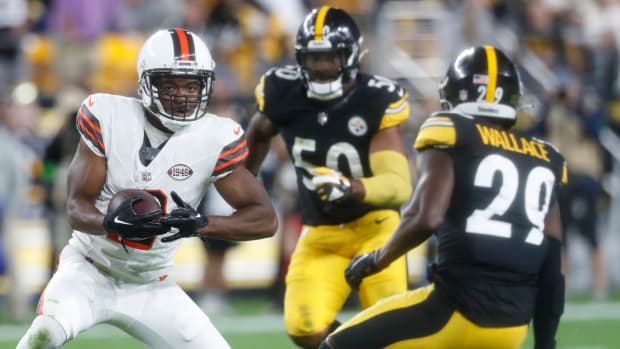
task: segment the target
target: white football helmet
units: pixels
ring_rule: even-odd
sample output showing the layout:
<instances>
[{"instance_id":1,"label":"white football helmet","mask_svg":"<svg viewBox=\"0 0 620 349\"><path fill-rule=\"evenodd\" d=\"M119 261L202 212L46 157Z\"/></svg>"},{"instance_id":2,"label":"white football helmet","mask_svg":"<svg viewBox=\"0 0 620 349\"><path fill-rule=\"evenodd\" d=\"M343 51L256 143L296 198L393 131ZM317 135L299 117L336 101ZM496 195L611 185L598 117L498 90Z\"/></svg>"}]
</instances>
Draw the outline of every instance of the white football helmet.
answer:
<instances>
[{"instance_id":1,"label":"white football helmet","mask_svg":"<svg viewBox=\"0 0 620 349\"><path fill-rule=\"evenodd\" d=\"M158 118L164 126L174 132L178 131L206 114L209 98L213 88L215 63L204 41L197 35L187 30L176 28L177 29L160 30L151 35L144 43L139 53L137 65L137 71L139 79L139 95L146 110ZM200 83L200 96L192 101L187 101L187 97L181 96L166 96L173 103L189 103L188 111L181 115L165 110L161 99L162 93L158 88L156 83L158 78L196 78Z\"/></svg>"}]
</instances>

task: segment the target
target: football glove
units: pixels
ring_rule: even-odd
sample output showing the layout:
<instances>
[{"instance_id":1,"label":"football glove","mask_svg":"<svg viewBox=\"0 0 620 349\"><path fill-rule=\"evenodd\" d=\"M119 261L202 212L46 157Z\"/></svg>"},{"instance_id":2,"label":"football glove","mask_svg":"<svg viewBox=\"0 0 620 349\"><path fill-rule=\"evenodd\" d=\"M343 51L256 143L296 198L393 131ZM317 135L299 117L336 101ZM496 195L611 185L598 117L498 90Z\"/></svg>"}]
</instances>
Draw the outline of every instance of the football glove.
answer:
<instances>
[{"instance_id":1,"label":"football glove","mask_svg":"<svg viewBox=\"0 0 620 349\"><path fill-rule=\"evenodd\" d=\"M208 218L197 211L186 202L182 200L176 192L172 191L171 193L171 197L178 207L173 210L169 215L161 218L162 224L179 229L176 234L162 238L162 242L170 242L178 239L187 237L198 236L197 230L207 225L208 225Z\"/></svg>"},{"instance_id":2,"label":"football glove","mask_svg":"<svg viewBox=\"0 0 620 349\"><path fill-rule=\"evenodd\" d=\"M105 215L103 223L103 227L107 232L119 235L121 238L130 240L135 239L143 239L166 233L170 229L157 222L153 222L163 214L161 209L154 210L143 214L138 214L133 210L133 205L142 200L142 197L134 197L124 201L112 212Z\"/></svg>"},{"instance_id":3,"label":"football glove","mask_svg":"<svg viewBox=\"0 0 620 349\"><path fill-rule=\"evenodd\" d=\"M350 287L355 290L358 290L363 278L376 273L381 270L378 264L378 258L379 250L374 250L374 251L361 255L355 257L349 264L345 270L345 278Z\"/></svg>"},{"instance_id":4,"label":"football glove","mask_svg":"<svg viewBox=\"0 0 620 349\"><path fill-rule=\"evenodd\" d=\"M321 200L325 202L337 202L344 201L350 197L351 193L351 184L350 180L337 171L326 167L317 167L312 170L312 182L316 192Z\"/></svg>"}]
</instances>

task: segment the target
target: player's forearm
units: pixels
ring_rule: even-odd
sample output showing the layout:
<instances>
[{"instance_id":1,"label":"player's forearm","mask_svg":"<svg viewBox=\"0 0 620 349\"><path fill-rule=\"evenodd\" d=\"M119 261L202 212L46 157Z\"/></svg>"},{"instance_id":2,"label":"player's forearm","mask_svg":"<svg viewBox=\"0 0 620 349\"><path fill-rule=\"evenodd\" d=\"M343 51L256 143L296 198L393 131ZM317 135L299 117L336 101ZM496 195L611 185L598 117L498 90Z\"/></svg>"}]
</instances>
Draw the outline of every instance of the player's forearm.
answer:
<instances>
[{"instance_id":1,"label":"player's forearm","mask_svg":"<svg viewBox=\"0 0 620 349\"><path fill-rule=\"evenodd\" d=\"M380 251L378 258L378 264L382 269L388 266L394 261L412 249L418 246L428 239L432 234L435 231L434 228L425 224L420 224L420 221L415 217L411 217L410 219L405 215L402 220L397 229L392 236Z\"/></svg>"},{"instance_id":2,"label":"player's forearm","mask_svg":"<svg viewBox=\"0 0 620 349\"><path fill-rule=\"evenodd\" d=\"M69 199L67 203L67 211L70 224L72 228L88 234L97 235L102 235L106 233L103 227L104 215L91 203L83 199L76 198L72 199Z\"/></svg>"},{"instance_id":3,"label":"player's forearm","mask_svg":"<svg viewBox=\"0 0 620 349\"><path fill-rule=\"evenodd\" d=\"M270 237L274 235L277 229L278 225L277 217L273 214L273 210L265 205L257 205L259 204L242 208L238 210L230 216L208 216L209 224L199 232L211 237L222 239L241 241L248 240L252 240Z\"/></svg>"},{"instance_id":4,"label":"player's forearm","mask_svg":"<svg viewBox=\"0 0 620 349\"><path fill-rule=\"evenodd\" d=\"M372 153L370 156L370 163L374 176L360 179L363 193L357 196L364 202L372 205L384 207L387 206L399 206L408 200L411 195L412 188L408 161L404 155L395 151L388 150Z\"/></svg>"},{"instance_id":5,"label":"player's forearm","mask_svg":"<svg viewBox=\"0 0 620 349\"><path fill-rule=\"evenodd\" d=\"M564 277L561 272L561 241L552 238L548 238L549 246L547 256L539 274L538 285L538 290L533 321L535 344L534 349L551 349L555 348L555 337L561 316L564 308L565 286Z\"/></svg>"},{"instance_id":6,"label":"player's forearm","mask_svg":"<svg viewBox=\"0 0 620 349\"><path fill-rule=\"evenodd\" d=\"M412 199L409 203L403 210L401 222L392 236L381 250L379 254L378 262L379 266L384 267L388 265L411 249L415 248L426 240L436 231L440 228L444 221L445 213L445 209L449 200L446 192L442 193L438 190L434 190L437 184L436 180L433 176L423 175L420 179L418 183L417 189ZM440 203L433 201L439 199Z\"/></svg>"}]
</instances>

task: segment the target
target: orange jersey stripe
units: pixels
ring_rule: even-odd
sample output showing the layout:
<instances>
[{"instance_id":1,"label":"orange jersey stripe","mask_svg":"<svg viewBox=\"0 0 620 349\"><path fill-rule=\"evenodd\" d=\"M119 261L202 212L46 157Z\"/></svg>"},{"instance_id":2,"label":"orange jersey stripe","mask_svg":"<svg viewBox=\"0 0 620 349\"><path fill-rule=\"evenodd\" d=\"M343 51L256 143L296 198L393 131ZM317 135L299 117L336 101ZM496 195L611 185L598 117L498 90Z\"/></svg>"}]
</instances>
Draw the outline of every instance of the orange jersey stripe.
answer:
<instances>
[{"instance_id":1,"label":"orange jersey stripe","mask_svg":"<svg viewBox=\"0 0 620 349\"><path fill-rule=\"evenodd\" d=\"M219 165L214 168L214 172L220 171L229 167L243 160L247 157L249 153L249 149L245 149L241 154L234 158L226 162Z\"/></svg>"},{"instance_id":2,"label":"orange jersey stripe","mask_svg":"<svg viewBox=\"0 0 620 349\"><path fill-rule=\"evenodd\" d=\"M91 141L96 141L98 146L102 152L106 149L103 143L85 126L83 122L82 123L83 118L78 117L77 120L78 125L82 131L86 133ZM88 119L86 119L87 121L88 123Z\"/></svg>"},{"instance_id":3,"label":"orange jersey stripe","mask_svg":"<svg viewBox=\"0 0 620 349\"><path fill-rule=\"evenodd\" d=\"M96 124L92 122L83 110L81 107L79 110L79 113L82 117L92 128L98 135L101 135L102 133L101 129Z\"/></svg>"},{"instance_id":4,"label":"orange jersey stripe","mask_svg":"<svg viewBox=\"0 0 620 349\"><path fill-rule=\"evenodd\" d=\"M227 156L236 152L241 148L246 146L246 139L244 139L241 143L229 150L220 154L217 159L221 159L226 157Z\"/></svg>"}]
</instances>

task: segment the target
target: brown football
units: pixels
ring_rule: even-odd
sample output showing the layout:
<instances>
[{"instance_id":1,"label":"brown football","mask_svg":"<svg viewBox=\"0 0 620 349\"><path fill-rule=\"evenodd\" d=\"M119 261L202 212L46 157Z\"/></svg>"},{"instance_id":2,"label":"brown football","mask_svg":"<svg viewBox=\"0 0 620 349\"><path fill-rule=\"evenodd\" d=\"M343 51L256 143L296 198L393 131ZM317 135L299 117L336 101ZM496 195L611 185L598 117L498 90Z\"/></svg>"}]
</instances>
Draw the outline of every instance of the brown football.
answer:
<instances>
[{"instance_id":1,"label":"brown football","mask_svg":"<svg viewBox=\"0 0 620 349\"><path fill-rule=\"evenodd\" d=\"M113 196L108 205L108 213L110 213L120 206L125 200L135 197L142 197L143 200L136 202L132 207L136 214L143 214L157 210L161 208L159 200L154 196L147 192L143 190L135 189L126 189L118 192Z\"/></svg>"}]
</instances>

